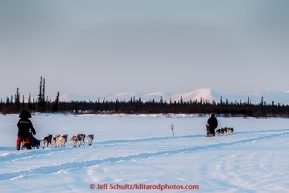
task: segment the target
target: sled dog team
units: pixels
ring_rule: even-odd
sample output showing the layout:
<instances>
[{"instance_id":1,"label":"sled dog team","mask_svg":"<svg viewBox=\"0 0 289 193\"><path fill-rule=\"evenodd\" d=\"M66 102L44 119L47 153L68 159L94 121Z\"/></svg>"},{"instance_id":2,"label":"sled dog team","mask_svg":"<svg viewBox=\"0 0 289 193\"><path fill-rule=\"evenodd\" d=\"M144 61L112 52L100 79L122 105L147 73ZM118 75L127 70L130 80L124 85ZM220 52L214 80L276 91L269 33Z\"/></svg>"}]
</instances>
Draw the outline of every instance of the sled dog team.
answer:
<instances>
[{"instance_id":1,"label":"sled dog team","mask_svg":"<svg viewBox=\"0 0 289 193\"><path fill-rule=\"evenodd\" d=\"M223 127L225 128L217 129L216 132L217 136L222 136L233 135L233 131L235 130L231 127L226 128L228 127Z\"/></svg>"},{"instance_id":2,"label":"sled dog team","mask_svg":"<svg viewBox=\"0 0 289 193\"><path fill-rule=\"evenodd\" d=\"M233 135L233 131L234 131L233 127L226 127L218 129L217 129L215 133L216 133L217 136L222 136ZM210 132L208 126L207 128L207 133L206 137L211 137L216 136Z\"/></svg>"},{"instance_id":3,"label":"sled dog team","mask_svg":"<svg viewBox=\"0 0 289 193\"><path fill-rule=\"evenodd\" d=\"M52 134L47 134L49 135L41 139L42 143L43 142L44 147L48 148L48 146L52 147L52 140L54 144L54 147L66 147L67 144L68 134L58 134L53 137ZM86 134L79 134L73 136L70 141L71 141L73 147L84 145L84 141L86 136L84 135ZM94 134L91 134L87 136L86 140L88 145L91 146L94 138Z\"/></svg>"},{"instance_id":4,"label":"sled dog team","mask_svg":"<svg viewBox=\"0 0 289 193\"><path fill-rule=\"evenodd\" d=\"M218 124L218 122L214 114L215 113L211 113L206 125L206 129L207 133L206 137L214 137L216 133L218 137L219 136L222 136L233 135L233 131L234 131L233 127L226 127L218 129L217 130ZM216 131L214 130L217 129Z\"/></svg>"},{"instance_id":5,"label":"sled dog team","mask_svg":"<svg viewBox=\"0 0 289 193\"><path fill-rule=\"evenodd\" d=\"M55 147L66 147L67 143L68 134L58 134L54 137L50 134L40 140L37 139L33 136L37 134L29 118L31 118L31 114L28 110L24 109L22 109L19 115L20 120L17 122L18 131L16 143L16 149L18 150L26 148L27 149L37 148L37 150L40 146L40 142L43 142L44 147L48 148L48 146L52 147L52 140L53 142ZM82 143L84 146L85 134L79 134L77 135L72 137L70 141L72 142L73 147L80 146ZM87 142L91 147L94 136L94 134L92 134L87 136Z\"/></svg>"}]
</instances>

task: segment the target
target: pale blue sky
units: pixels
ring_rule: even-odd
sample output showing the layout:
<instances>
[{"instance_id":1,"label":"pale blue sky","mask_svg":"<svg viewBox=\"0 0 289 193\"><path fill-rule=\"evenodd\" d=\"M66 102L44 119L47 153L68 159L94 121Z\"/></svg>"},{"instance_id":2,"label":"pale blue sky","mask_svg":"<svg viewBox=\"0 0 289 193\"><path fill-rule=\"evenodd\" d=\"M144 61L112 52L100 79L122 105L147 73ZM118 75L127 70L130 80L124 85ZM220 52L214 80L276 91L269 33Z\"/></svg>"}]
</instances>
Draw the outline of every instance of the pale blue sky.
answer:
<instances>
[{"instance_id":1,"label":"pale blue sky","mask_svg":"<svg viewBox=\"0 0 289 193\"><path fill-rule=\"evenodd\" d=\"M8 96L15 94L16 88L20 87L20 94L38 93L40 75L46 78L46 92L50 98L54 98L58 90L60 94L69 93L74 93L86 95L97 95L127 91L134 91L146 93L160 91L176 93L188 92L203 87L211 88L222 94L258 90L268 88L275 91L282 91L289 90L289 64L289 1L268 0L192 0L188 1L182 0L146 0L142 1L132 0L117 0L89 1L61 0L46 1L0 0L0 64L1 68L0 85L0 96Z\"/></svg>"}]
</instances>

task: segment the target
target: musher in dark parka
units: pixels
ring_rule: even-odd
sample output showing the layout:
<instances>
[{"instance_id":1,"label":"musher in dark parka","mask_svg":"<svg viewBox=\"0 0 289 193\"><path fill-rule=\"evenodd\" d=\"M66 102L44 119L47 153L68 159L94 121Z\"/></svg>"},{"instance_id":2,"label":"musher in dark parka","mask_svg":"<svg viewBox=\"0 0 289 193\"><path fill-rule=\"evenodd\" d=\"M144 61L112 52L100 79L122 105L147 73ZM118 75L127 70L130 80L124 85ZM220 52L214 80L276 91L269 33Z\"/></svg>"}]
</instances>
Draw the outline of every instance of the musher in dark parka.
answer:
<instances>
[{"instance_id":1,"label":"musher in dark parka","mask_svg":"<svg viewBox=\"0 0 289 193\"><path fill-rule=\"evenodd\" d=\"M217 128L218 124L218 123L217 119L216 119L214 114L212 113L211 112L210 117L207 122L208 123L207 127L208 126L210 134L213 136L215 136L215 129Z\"/></svg>"},{"instance_id":2,"label":"musher in dark parka","mask_svg":"<svg viewBox=\"0 0 289 193\"><path fill-rule=\"evenodd\" d=\"M30 120L28 119L32 117L31 116L30 112L24 109L25 110L22 110L19 116L20 119L17 124L18 130L18 137L16 143L16 149L19 150L20 150L20 145L22 140L25 140L26 144L26 149L31 149L31 139L29 138L30 132L29 134L29 129L31 129L31 132L35 135L36 133Z\"/></svg>"}]
</instances>

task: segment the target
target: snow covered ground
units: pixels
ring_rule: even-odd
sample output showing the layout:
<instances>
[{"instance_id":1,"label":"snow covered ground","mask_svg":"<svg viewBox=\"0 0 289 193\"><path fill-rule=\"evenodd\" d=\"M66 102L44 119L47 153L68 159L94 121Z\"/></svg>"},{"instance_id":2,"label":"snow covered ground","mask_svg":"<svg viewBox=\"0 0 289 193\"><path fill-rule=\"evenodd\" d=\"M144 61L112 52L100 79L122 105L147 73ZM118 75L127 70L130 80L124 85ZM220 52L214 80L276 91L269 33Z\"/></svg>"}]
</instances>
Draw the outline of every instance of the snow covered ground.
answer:
<instances>
[{"instance_id":1,"label":"snow covered ground","mask_svg":"<svg viewBox=\"0 0 289 193\"><path fill-rule=\"evenodd\" d=\"M163 115L87 115L83 116L65 115L34 115L31 120L37 132L36 138L40 139L48 134L68 133L69 139L78 133L95 134L92 148L86 145L74 149L68 140L68 147L15 151L15 145L17 130L16 124L18 120L18 115L0 115L0 128L1 132L0 149L0 184L1 192L126 192L160 192L160 190L122 190L110 189L110 185L115 187L119 185L153 185L151 188L166 184L178 188L182 185L199 185L199 190L162 190L167 192L289 192L289 119L275 118L265 119L245 118L227 118L219 117L219 127L234 126L234 135L211 138L205 138L205 124L208 117L200 117L192 115L173 115L171 119ZM108 189L97 190L97 186L108 184ZM171 124L174 124L174 138L170 128Z\"/></svg>"}]
</instances>

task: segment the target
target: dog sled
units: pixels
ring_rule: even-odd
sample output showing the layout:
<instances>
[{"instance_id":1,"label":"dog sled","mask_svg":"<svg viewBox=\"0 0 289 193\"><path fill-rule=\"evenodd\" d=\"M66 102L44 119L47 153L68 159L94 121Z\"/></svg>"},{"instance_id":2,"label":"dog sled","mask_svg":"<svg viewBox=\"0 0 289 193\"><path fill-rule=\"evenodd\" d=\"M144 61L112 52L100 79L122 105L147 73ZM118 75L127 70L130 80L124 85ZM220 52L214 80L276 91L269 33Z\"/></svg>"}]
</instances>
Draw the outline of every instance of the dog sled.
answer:
<instances>
[{"instance_id":1,"label":"dog sled","mask_svg":"<svg viewBox=\"0 0 289 193\"><path fill-rule=\"evenodd\" d=\"M39 139L35 138L31 131L31 128L29 131L29 137L31 148L32 149L39 149L40 145L40 141L42 140L37 140ZM20 147L21 150L28 149L28 145L26 139L24 138L23 137L20 145L21 149Z\"/></svg>"},{"instance_id":2,"label":"dog sled","mask_svg":"<svg viewBox=\"0 0 289 193\"><path fill-rule=\"evenodd\" d=\"M218 129L217 128L216 133L214 129L214 132L210 131L209 127L210 126L206 125L206 129L207 133L206 137L214 137L215 135L220 136L234 135L233 134L234 130L233 127L226 127Z\"/></svg>"},{"instance_id":3,"label":"dog sled","mask_svg":"<svg viewBox=\"0 0 289 193\"><path fill-rule=\"evenodd\" d=\"M209 125L206 125L206 133L207 131L206 137L214 137L215 135L215 133L211 131L210 130Z\"/></svg>"}]
</instances>

